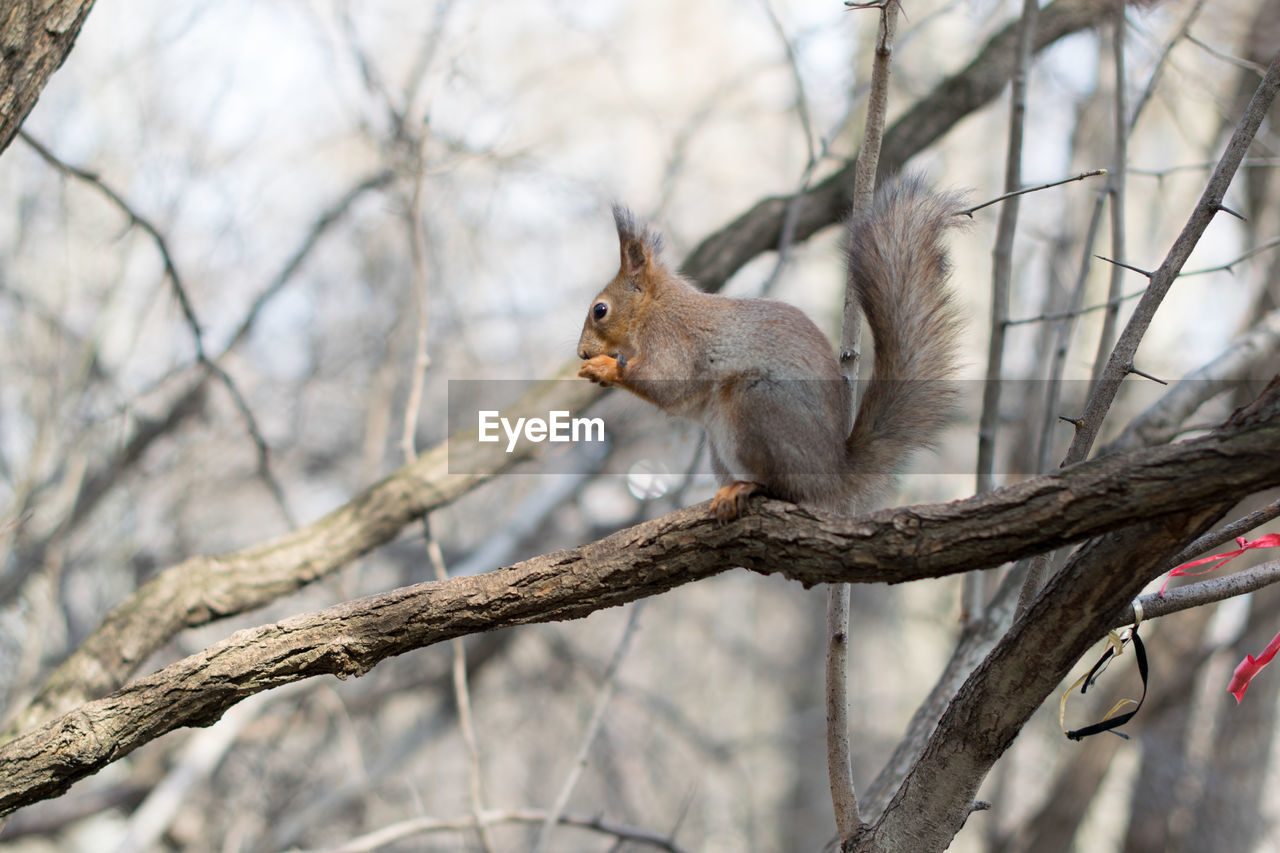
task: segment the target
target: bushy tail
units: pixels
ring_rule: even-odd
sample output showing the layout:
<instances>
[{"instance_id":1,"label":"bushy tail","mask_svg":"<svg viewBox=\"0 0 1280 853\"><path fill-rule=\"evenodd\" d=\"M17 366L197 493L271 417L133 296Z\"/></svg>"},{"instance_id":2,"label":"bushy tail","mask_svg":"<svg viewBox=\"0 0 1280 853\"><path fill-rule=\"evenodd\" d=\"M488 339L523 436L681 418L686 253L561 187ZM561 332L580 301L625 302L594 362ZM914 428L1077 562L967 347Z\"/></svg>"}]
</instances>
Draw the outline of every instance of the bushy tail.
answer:
<instances>
[{"instance_id":1,"label":"bushy tail","mask_svg":"<svg viewBox=\"0 0 1280 853\"><path fill-rule=\"evenodd\" d=\"M946 281L951 267L943 242L944 232L959 223L963 201L957 195L933 192L918 178L903 178L879 190L870 210L855 216L849 227L847 273L872 332L874 352L873 377L867 384L846 446L851 490L856 509L865 509L884 496L894 476L913 451L931 444L950 417L955 397L949 379L954 370L960 324Z\"/></svg>"}]
</instances>

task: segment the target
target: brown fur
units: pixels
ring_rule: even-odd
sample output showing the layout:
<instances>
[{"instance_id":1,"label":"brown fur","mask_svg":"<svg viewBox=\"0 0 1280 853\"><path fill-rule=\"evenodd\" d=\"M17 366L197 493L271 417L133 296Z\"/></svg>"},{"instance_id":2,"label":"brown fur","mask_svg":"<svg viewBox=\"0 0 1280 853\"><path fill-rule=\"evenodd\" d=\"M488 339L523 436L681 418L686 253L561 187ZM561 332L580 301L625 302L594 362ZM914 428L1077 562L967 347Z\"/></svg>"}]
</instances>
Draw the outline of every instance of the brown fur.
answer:
<instances>
[{"instance_id":1,"label":"brown fur","mask_svg":"<svg viewBox=\"0 0 1280 853\"><path fill-rule=\"evenodd\" d=\"M753 491L840 512L862 509L881 496L911 451L932 441L947 419L951 395L941 381L952 372L958 325L945 285L948 265L941 239L960 204L954 197L930 193L919 181L905 180L881 191L869 213L850 222L848 274L872 331L875 350L874 371L851 430L849 422L849 395L830 343L802 311L783 303L764 299L739 299L704 293L660 262L661 237L637 226L629 212L617 207L614 212L620 244L620 270L591 304L579 343L580 375L598 382L620 385L670 413L699 421L707 429L713 466L723 486L712 506L718 518L738 516Z\"/></svg>"}]
</instances>

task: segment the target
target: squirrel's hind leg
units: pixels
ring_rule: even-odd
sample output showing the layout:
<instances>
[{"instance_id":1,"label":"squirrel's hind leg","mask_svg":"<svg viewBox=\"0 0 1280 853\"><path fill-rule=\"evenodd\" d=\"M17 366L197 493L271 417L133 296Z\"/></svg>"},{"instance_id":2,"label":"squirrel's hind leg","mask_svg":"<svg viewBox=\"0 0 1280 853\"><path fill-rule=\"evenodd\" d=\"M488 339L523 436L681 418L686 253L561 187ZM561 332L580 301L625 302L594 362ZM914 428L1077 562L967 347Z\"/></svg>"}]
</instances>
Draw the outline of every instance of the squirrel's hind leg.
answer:
<instances>
[{"instance_id":1,"label":"squirrel's hind leg","mask_svg":"<svg viewBox=\"0 0 1280 853\"><path fill-rule=\"evenodd\" d=\"M748 498L764 488L761 484L747 481L735 480L719 489L713 498L711 504L711 512L720 523L726 523L737 518L745 512Z\"/></svg>"}]
</instances>

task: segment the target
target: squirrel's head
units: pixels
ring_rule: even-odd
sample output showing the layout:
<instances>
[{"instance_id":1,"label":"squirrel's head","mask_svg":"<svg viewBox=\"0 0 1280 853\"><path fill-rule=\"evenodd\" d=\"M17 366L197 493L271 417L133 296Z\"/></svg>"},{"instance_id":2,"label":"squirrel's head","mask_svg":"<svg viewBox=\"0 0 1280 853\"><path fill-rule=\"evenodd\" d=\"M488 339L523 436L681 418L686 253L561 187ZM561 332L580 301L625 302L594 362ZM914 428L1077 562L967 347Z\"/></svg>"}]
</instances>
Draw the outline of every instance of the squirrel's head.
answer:
<instances>
[{"instance_id":1,"label":"squirrel's head","mask_svg":"<svg viewBox=\"0 0 1280 853\"><path fill-rule=\"evenodd\" d=\"M623 207L614 204L613 213L620 243L620 268L617 274L593 300L587 314L578 346L578 355L585 360L601 354L635 356L635 339L638 327L654 294L654 287L667 275L660 261L662 242L661 235L646 228L638 227L631 212Z\"/></svg>"}]
</instances>

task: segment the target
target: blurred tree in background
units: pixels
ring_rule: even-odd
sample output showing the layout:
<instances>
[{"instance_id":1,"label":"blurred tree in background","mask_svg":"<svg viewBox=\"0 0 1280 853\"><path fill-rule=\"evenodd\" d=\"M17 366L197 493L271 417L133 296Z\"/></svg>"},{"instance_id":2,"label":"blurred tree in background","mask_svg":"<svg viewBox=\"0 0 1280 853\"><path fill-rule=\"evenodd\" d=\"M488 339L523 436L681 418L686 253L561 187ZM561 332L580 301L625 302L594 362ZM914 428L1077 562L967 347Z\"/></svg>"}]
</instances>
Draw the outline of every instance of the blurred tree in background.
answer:
<instances>
[{"instance_id":1,"label":"blurred tree in background","mask_svg":"<svg viewBox=\"0 0 1280 853\"><path fill-rule=\"evenodd\" d=\"M353 627L376 595L450 574L481 591L491 570L588 542L711 496L694 428L567 381L586 301L617 268L609 202L621 199L665 232L668 255L708 288L792 301L838 339L843 288L839 237L861 125L877 17L830 0L480 3L329 0L15 3L0 15L0 324L0 708L9 728L0 762L13 780L24 738L60 717L103 770L69 789L14 794L0 847L15 850L821 850L834 835L823 738L823 597L782 576L716 569L656 586L551 612L489 617L479 606L466 627L370 652ZM1111 174L1022 197L999 371L1007 381L996 423L996 487L1056 469L1067 450L1094 372L1133 310L1146 278L1089 258L1098 254L1154 271L1184 227L1280 44L1280 2L1050 2L1038 13L1028 74L1022 184L1034 185L1105 167ZM1280 631L1280 597L1270 588L1166 616L1143 629L1152 660L1150 694L1127 733L1068 743L1051 711L991 724L990 770L958 766L991 811L916 813L959 850L1262 851L1280 843L1269 799L1280 675L1263 673L1238 709L1224 689L1234 664ZM1098 445L1119 452L1203 434L1257 396L1280 363L1280 283L1277 109L1270 108L1227 194L1211 224L1151 324L1133 366L1181 386L1126 380ZM979 740L986 719L937 721L967 675L1011 625L1019 575L1007 569L961 603L960 576L854 587L850 679L854 779L873 824L922 748ZM1001 194L1019 12L1008 4L925 2L899 21L882 176L908 167L984 200ZM1035 539L922 577L985 566L1118 529L1051 563L1149 578L1201 530L1276 505L1275 474L1171 483L1153 518L1113 493L1124 516ZM516 385L606 419L609 447L520 453L479 475L446 455L451 379ZM998 208L985 208L952 244L967 333L965 411L937 453L917 459L894 506L972 495ZM332 613L287 678L183 682L165 668L256 638L268 649L288 631L234 632ZM1060 680L1050 651L1058 624L1047 617L1021 648L1027 682ZM1122 657L1098 693L1068 711L1082 719L1139 690ZM165 687L172 706L83 706L135 680ZM1054 616L1095 641L1107 616L1050 591ZM1044 695L1011 691L971 701L1036 708ZM883 823L881 849L927 849ZM584 564L627 559L620 539ZM1239 531L1259 537L1272 510Z\"/></svg>"}]
</instances>

